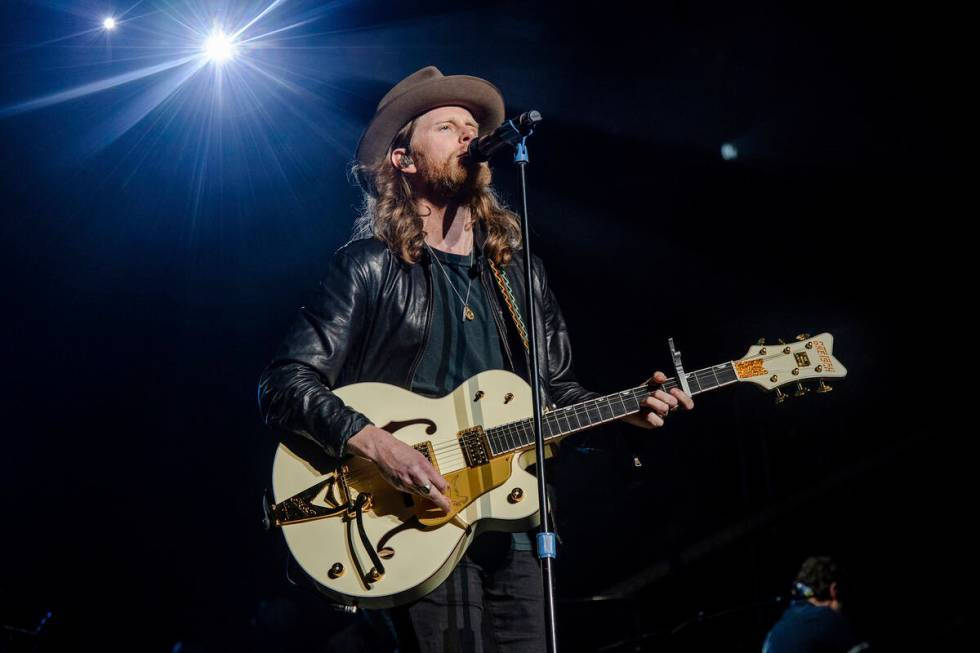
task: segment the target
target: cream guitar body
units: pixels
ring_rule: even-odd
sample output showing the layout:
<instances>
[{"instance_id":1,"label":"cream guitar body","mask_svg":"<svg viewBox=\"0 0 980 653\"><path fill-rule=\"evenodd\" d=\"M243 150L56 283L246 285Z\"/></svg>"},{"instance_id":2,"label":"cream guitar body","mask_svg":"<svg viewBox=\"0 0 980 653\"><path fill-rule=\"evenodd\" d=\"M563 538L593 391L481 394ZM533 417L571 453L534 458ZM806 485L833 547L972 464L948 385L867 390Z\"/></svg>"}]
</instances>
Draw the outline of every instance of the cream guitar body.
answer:
<instances>
[{"instance_id":1,"label":"cream guitar body","mask_svg":"<svg viewBox=\"0 0 980 653\"><path fill-rule=\"evenodd\" d=\"M348 501L353 503L361 493L371 494L371 509L362 510L362 524L368 541L380 549L385 573L372 582L373 563L364 545L354 516L347 513L287 525L282 529L288 545L299 566L337 601L371 607L386 607L414 600L430 592L449 575L475 535L482 529L520 531L532 528L538 524L537 480L524 469L534 460L534 451L514 452L477 467L469 467L457 434L473 427L493 427L524 418L531 413L531 388L519 377L507 371L491 370L471 378L449 395L432 400L391 385L376 383L353 384L335 391L343 401L409 445L418 445L451 486L448 493L456 513L450 517L419 496L397 491L386 482L372 463L355 457L343 463L336 473L322 474L284 444L277 450L273 472L273 492L277 504L327 480L311 504L331 508ZM332 488L334 501L325 497Z\"/></svg>"}]
</instances>

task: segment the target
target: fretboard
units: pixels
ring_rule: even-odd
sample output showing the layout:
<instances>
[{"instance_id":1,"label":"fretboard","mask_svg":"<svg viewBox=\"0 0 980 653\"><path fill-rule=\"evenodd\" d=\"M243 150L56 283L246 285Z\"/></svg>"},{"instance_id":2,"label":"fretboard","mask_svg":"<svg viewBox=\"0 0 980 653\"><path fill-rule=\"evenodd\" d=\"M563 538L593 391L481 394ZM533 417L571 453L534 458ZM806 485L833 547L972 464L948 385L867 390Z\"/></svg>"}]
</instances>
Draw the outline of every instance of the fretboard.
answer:
<instances>
[{"instance_id":1,"label":"fretboard","mask_svg":"<svg viewBox=\"0 0 980 653\"><path fill-rule=\"evenodd\" d=\"M554 410L542 415L542 419L545 441L554 440L640 411L642 402L651 392L651 385L647 383L640 386ZM490 444L492 457L511 451L525 449L534 446L533 417L487 429L486 434ZM685 374L692 396L737 382L738 378L731 362ZM659 387L665 391L683 387L678 379L671 377Z\"/></svg>"}]
</instances>

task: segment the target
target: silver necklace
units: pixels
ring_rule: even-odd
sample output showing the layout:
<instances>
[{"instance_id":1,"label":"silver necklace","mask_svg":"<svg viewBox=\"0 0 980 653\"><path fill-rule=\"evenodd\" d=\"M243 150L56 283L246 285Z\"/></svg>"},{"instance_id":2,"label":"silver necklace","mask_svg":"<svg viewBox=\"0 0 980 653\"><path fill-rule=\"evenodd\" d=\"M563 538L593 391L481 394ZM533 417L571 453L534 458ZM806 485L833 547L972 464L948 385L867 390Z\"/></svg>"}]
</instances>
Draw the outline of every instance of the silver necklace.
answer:
<instances>
[{"instance_id":1,"label":"silver necklace","mask_svg":"<svg viewBox=\"0 0 980 653\"><path fill-rule=\"evenodd\" d=\"M462 317L464 320L471 321L475 319L475 313L469 306L468 301L470 294L472 282L472 276L469 276L469 281L467 288L465 300L456 288L438 257L434 253L428 243L423 241L430 254L442 271L451 288L463 305ZM470 268L472 268L473 256L473 252L471 249L470 262Z\"/></svg>"}]
</instances>

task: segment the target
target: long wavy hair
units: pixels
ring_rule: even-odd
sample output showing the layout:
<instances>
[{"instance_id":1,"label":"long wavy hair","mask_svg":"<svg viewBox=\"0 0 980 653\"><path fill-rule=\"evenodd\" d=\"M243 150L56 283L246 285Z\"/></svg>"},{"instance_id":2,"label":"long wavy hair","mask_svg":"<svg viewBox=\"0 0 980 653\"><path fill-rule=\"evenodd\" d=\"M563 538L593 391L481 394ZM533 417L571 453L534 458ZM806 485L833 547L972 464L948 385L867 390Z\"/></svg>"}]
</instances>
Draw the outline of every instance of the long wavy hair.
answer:
<instances>
[{"instance_id":1,"label":"long wavy hair","mask_svg":"<svg viewBox=\"0 0 980 653\"><path fill-rule=\"evenodd\" d=\"M364 202L354 226L353 238L376 237L386 243L393 253L410 265L419 262L424 244L424 222L415 205L415 193L406 176L391 163L391 154L397 148L409 148L415 125L414 120L406 124L397 134L384 157L374 165L354 164L351 170L364 190ZM510 263L514 251L520 249L521 235L519 217L504 205L491 186L488 184L476 190L465 204L474 218L483 223L486 235L483 254L499 266Z\"/></svg>"}]
</instances>

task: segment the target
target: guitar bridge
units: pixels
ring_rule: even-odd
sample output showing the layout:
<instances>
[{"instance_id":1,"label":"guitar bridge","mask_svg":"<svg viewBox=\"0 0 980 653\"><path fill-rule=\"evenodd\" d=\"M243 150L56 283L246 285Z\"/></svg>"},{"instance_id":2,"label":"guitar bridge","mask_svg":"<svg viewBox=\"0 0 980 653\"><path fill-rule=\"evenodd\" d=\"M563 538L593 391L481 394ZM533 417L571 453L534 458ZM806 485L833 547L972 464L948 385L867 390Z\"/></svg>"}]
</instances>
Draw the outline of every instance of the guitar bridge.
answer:
<instances>
[{"instance_id":1,"label":"guitar bridge","mask_svg":"<svg viewBox=\"0 0 980 653\"><path fill-rule=\"evenodd\" d=\"M460 431L457 435L468 466L473 467L482 465L488 463L490 458L489 451L489 443L482 426L476 426Z\"/></svg>"},{"instance_id":2,"label":"guitar bridge","mask_svg":"<svg viewBox=\"0 0 980 653\"><path fill-rule=\"evenodd\" d=\"M434 455L431 441L425 441L413 445L413 448L421 453L437 471L439 471L436 459Z\"/></svg>"}]
</instances>

